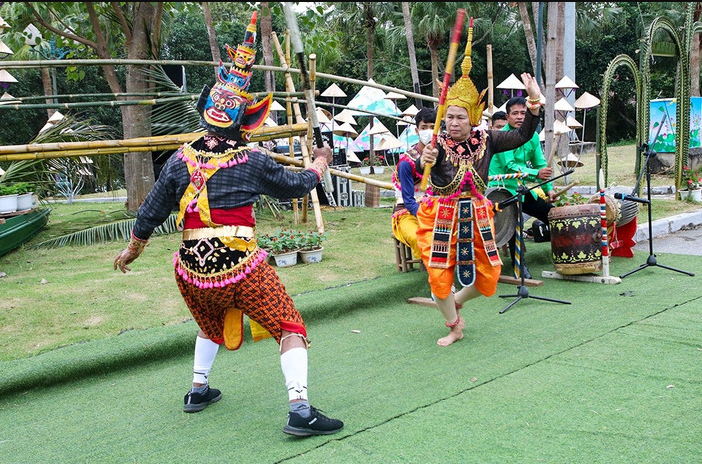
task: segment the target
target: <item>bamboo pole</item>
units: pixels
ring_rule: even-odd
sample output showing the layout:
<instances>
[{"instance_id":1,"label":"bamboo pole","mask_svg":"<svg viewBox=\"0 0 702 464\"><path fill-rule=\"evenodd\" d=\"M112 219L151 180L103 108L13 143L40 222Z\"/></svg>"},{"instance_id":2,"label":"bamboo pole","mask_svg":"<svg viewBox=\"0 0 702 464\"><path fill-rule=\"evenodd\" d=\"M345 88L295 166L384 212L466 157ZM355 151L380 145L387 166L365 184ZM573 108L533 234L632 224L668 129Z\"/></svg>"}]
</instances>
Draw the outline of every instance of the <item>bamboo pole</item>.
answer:
<instances>
[{"instance_id":1,"label":"bamboo pole","mask_svg":"<svg viewBox=\"0 0 702 464\"><path fill-rule=\"evenodd\" d=\"M385 182L365 177L331 168L330 169L330 174L346 178L350 180L376 186L388 190L394 190L393 184L389 182ZM271 152L269 150L259 149L261 151L267 154L279 162L288 164L294 167L299 167L304 168L304 164L301 160L283 155L283 154Z\"/></svg>"},{"instance_id":2,"label":"bamboo pole","mask_svg":"<svg viewBox=\"0 0 702 464\"><path fill-rule=\"evenodd\" d=\"M153 145L154 148L145 151L155 151L162 150L164 145L180 145L194 140L202 136L205 132L194 132L184 134L144 137L121 140L102 140L82 142L63 142L4 146L0 146L0 155L28 153L90 149L98 150L109 148L148 147ZM261 127L251 135L251 141L256 142L303 134L307 131L307 123L269 127Z\"/></svg>"},{"instance_id":3,"label":"bamboo pole","mask_svg":"<svg viewBox=\"0 0 702 464\"><path fill-rule=\"evenodd\" d=\"M314 209L317 228L319 232L324 232L324 225L316 189L313 189L310 193ZM301 135L301 151L305 168L311 164L311 160L307 144L308 137ZM276 34L273 32L271 36L279 56L281 63L288 64L288 58L284 54ZM290 73L285 73L286 83L286 87L288 91L294 91L295 87ZM304 121L301 114L299 104L294 104L293 108L297 120L299 124ZM289 38L286 38L286 47L289 57ZM303 216L307 209L306 206L303 210ZM303 199L303 204L305 199Z\"/></svg>"},{"instance_id":4,"label":"bamboo pole","mask_svg":"<svg viewBox=\"0 0 702 464\"><path fill-rule=\"evenodd\" d=\"M555 133L554 139L547 162L547 166L553 169L554 163L554 159L559 147L559 143L561 134L557 133L556 135Z\"/></svg>"},{"instance_id":5,"label":"bamboo pole","mask_svg":"<svg viewBox=\"0 0 702 464\"><path fill-rule=\"evenodd\" d=\"M286 98L286 115L288 124L292 124L294 121L292 111L292 102L291 98ZM292 203L293 205L293 224L300 224L300 215L298 203L297 199L293 199ZM290 136L288 139L289 152L290 158L294 159L294 137ZM303 206L305 207L304 220L306 223L307 216L306 211L307 207L306 199L303 199ZM306 130L309 130L309 125L307 125Z\"/></svg>"},{"instance_id":6,"label":"bamboo pole","mask_svg":"<svg viewBox=\"0 0 702 464\"><path fill-rule=\"evenodd\" d=\"M309 64L308 68L309 72L309 83L311 90L314 96L316 80L316 54L313 53L309 55ZM313 141L313 125L310 123L309 128L307 135L308 144L310 153L312 151ZM311 107L307 104L307 118L311 123L311 117L310 112L315 110Z\"/></svg>"},{"instance_id":7,"label":"bamboo pole","mask_svg":"<svg viewBox=\"0 0 702 464\"><path fill-rule=\"evenodd\" d=\"M286 58L284 62L280 61L288 68L291 62L291 57L290 34L286 29L285 56ZM307 223L308 219L308 207L309 203L308 196L305 196L302 200L302 217L297 219L303 223ZM291 118L289 121L289 125L295 121L294 116L292 112L293 106L297 101L297 99L285 99L290 103L291 114ZM294 143L289 144L291 156L294 158ZM293 88L288 86L286 80L286 90L290 90ZM308 133L311 125L307 124L307 133ZM300 145L302 146L304 139L300 139ZM284 75L286 76L290 76L290 72ZM294 138L290 138L291 142L294 142Z\"/></svg>"},{"instance_id":8,"label":"bamboo pole","mask_svg":"<svg viewBox=\"0 0 702 464\"><path fill-rule=\"evenodd\" d=\"M157 99L135 100L117 100L90 102L60 103L42 104L33 104L23 103L19 104L5 103L0 104L0 110L51 109L64 109L107 106L113 107L130 106L148 106L168 103L180 101L196 101L198 97L194 95L183 95L181 96Z\"/></svg>"},{"instance_id":9,"label":"bamboo pole","mask_svg":"<svg viewBox=\"0 0 702 464\"><path fill-rule=\"evenodd\" d=\"M65 94L56 94L37 96L15 97L7 99L3 99L2 102L15 103L26 101L43 100L49 98L62 98L73 99L87 97L111 97L116 98L129 97L133 97L137 96L142 97L167 97L183 95L183 92L177 91L168 91L164 92L153 91L149 92L98 93Z\"/></svg>"},{"instance_id":10,"label":"bamboo pole","mask_svg":"<svg viewBox=\"0 0 702 464\"><path fill-rule=\"evenodd\" d=\"M490 123L492 127L492 109L494 105L493 69L492 56L492 45L487 43L486 47L487 69L488 91L488 98L487 107L490 114Z\"/></svg>"},{"instance_id":11,"label":"bamboo pole","mask_svg":"<svg viewBox=\"0 0 702 464\"><path fill-rule=\"evenodd\" d=\"M13 103L17 100L3 100L0 104L0 110L55 109L63 109L110 106L110 107L133 106L150 106L160 104L164 104L181 101L194 101L199 98L199 94L181 94L181 95L164 98L154 99L132 100L110 100L83 102L67 103L51 103L47 104L29 103ZM304 96L304 93L300 92L291 93L285 92L273 92L273 96ZM252 94L256 96L266 96L270 93L261 92ZM40 99L48 98L49 97L45 96Z\"/></svg>"},{"instance_id":12,"label":"bamboo pole","mask_svg":"<svg viewBox=\"0 0 702 464\"><path fill-rule=\"evenodd\" d=\"M0 155L0 161L13 161L62 158L69 157L102 155L129 152L138 152L149 151L154 146L150 145L143 146L123 147L117 148L117 147L101 149L97 153L94 148L89 150L76 149L23 153ZM377 186L392 191L394 187L392 183L377 180L338 170L331 168L330 174L345 178L354 181ZM289 165L287 168L304 168L304 162L293 157L273 152L262 147L255 148L269 156L278 162ZM183 145L179 143L158 146L158 150L174 150ZM198 137L203 134L197 134Z\"/></svg>"},{"instance_id":13,"label":"bamboo pole","mask_svg":"<svg viewBox=\"0 0 702 464\"><path fill-rule=\"evenodd\" d=\"M23 68L40 68L51 67L84 66L127 65L169 65L218 67L221 62L188 60L162 60L108 59L65 59L61 60L42 60L20 61L3 61L2 69ZM389 92L394 92L402 94L410 98L416 98L427 101L438 102L437 98L416 93L382 84L325 73L318 72L316 77L363 86L371 86ZM266 71L295 73L300 74L300 70L287 65L278 67L279 66L258 65L254 64L252 69ZM229 68L233 63L222 63Z\"/></svg>"}]
</instances>

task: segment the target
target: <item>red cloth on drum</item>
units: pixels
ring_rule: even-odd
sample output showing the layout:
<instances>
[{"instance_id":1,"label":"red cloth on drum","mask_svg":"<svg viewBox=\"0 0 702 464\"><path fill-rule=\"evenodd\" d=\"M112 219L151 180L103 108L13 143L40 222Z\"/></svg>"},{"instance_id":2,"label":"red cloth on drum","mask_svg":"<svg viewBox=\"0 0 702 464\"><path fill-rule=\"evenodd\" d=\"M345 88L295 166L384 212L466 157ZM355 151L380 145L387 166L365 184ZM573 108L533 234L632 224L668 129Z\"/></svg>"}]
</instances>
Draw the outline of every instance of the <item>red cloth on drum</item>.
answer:
<instances>
[{"instance_id":1,"label":"red cloth on drum","mask_svg":"<svg viewBox=\"0 0 702 464\"><path fill-rule=\"evenodd\" d=\"M637 220L635 216L634 219L622 226L613 225L614 231L610 240L611 257L612 256L632 258L634 256L633 251L633 247L636 243L634 238L637 228Z\"/></svg>"}]
</instances>

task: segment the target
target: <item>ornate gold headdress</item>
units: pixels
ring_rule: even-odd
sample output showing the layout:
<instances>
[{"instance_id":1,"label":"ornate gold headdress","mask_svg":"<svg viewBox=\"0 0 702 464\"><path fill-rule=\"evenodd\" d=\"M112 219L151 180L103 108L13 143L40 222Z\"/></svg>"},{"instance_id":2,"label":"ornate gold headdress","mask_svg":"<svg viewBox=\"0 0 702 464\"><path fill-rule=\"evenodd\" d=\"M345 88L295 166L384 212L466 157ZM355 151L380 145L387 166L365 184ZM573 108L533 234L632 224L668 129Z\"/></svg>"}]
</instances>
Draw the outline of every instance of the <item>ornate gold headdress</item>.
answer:
<instances>
[{"instance_id":1,"label":"ornate gold headdress","mask_svg":"<svg viewBox=\"0 0 702 464\"><path fill-rule=\"evenodd\" d=\"M448 90L445 106L458 106L466 109L472 126L477 126L481 123L483 110L484 110L486 103L482 101L487 89L479 93L469 76L472 65L471 55L472 51L472 41L473 29L471 24L468 30L468 37L465 51L465 55L461 67L462 75Z\"/></svg>"}]
</instances>

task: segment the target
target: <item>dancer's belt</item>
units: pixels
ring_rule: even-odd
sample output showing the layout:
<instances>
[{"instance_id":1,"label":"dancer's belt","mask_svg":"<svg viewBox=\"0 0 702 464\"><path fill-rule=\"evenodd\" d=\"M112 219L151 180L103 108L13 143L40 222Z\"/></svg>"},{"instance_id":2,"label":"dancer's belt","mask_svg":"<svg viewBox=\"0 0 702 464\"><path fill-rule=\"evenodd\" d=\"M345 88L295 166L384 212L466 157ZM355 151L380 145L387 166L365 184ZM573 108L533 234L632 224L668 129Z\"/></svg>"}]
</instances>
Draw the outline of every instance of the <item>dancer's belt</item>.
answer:
<instances>
[{"instance_id":1,"label":"dancer's belt","mask_svg":"<svg viewBox=\"0 0 702 464\"><path fill-rule=\"evenodd\" d=\"M220 226L222 227L210 228L187 229L183 231L183 240L196 240L205 238L222 237L234 236L248 238L254 238L255 234L254 228L246 226Z\"/></svg>"}]
</instances>

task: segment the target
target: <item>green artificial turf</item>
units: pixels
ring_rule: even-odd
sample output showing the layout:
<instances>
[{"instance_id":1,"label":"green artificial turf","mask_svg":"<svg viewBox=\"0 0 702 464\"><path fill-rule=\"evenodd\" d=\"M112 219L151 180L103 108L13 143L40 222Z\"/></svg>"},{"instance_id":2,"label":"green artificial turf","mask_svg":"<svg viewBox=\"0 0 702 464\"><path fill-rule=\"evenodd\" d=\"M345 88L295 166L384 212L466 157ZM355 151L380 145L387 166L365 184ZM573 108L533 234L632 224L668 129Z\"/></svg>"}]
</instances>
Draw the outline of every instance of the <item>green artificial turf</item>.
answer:
<instances>
[{"instance_id":1,"label":"green artificial turf","mask_svg":"<svg viewBox=\"0 0 702 464\"><path fill-rule=\"evenodd\" d=\"M702 400L699 367L702 363L701 289L702 257L664 254L657 261L696 273L693 277L654 266L632 274L615 285L546 279L541 287L528 287L530 295L500 315L516 290L515 285L499 283L496 296L469 301L462 312L468 321L464 339L445 349L435 344L447 331L437 309L407 303L407 297L429 295L425 272L413 271L298 295L293 298L306 320L311 340L308 384L311 403L347 424L340 434L300 439L282 434L288 402L275 342L269 339L254 343L248 338L237 352L220 351L209 380L224 393L221 401L196 414L182 413L182 402L192 377L192 349L196 328L192 322L126 333L112 339L76 344L22 360L0 363L0 461L11 463L103 462L174 463L207 462L300 463L697 463L701 454L699 418ZM552 269L547 244L528 244L529 267L534 277ZM648 253L636 252L634 258L613 258L609 274L617 276L644 264ZM542 301L531 295L563 300L571 304Z\"/></svg>"}]
</instances>

